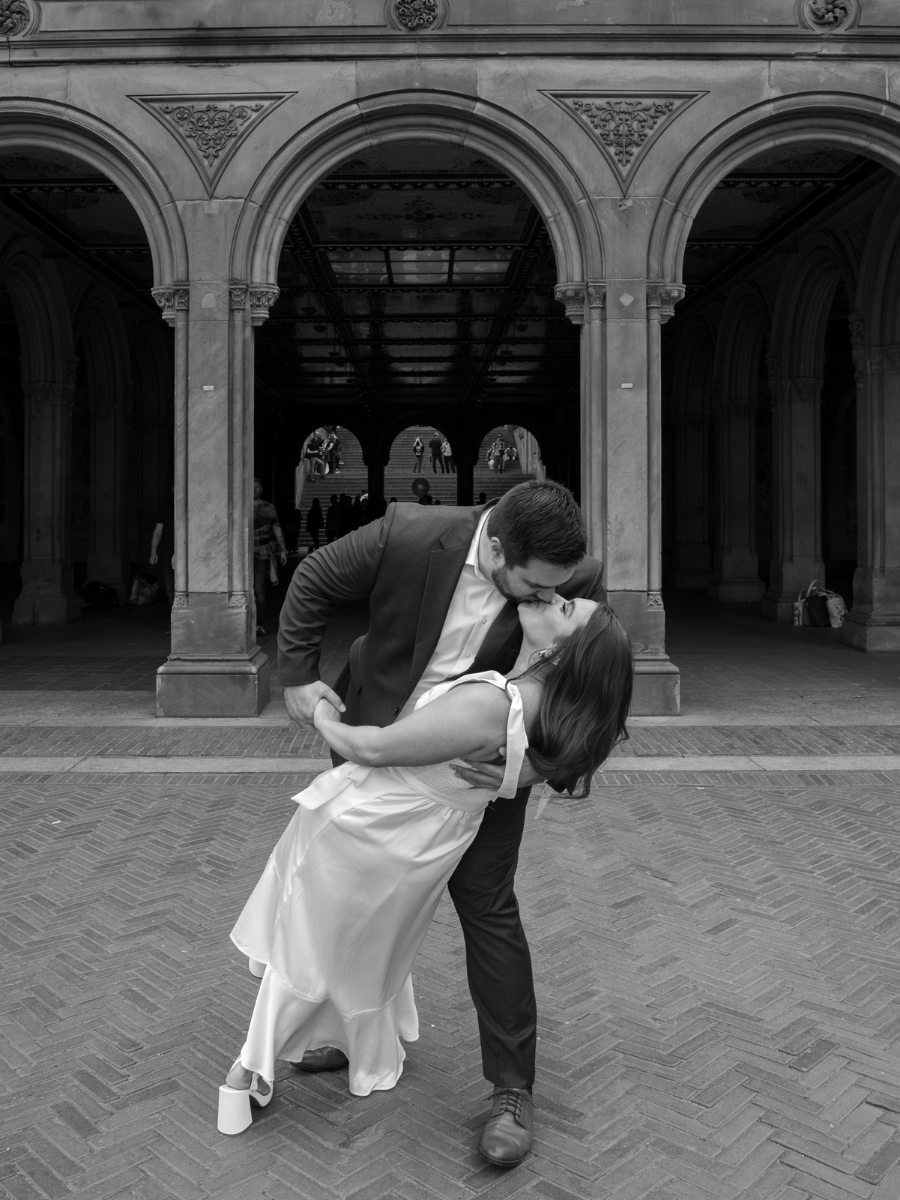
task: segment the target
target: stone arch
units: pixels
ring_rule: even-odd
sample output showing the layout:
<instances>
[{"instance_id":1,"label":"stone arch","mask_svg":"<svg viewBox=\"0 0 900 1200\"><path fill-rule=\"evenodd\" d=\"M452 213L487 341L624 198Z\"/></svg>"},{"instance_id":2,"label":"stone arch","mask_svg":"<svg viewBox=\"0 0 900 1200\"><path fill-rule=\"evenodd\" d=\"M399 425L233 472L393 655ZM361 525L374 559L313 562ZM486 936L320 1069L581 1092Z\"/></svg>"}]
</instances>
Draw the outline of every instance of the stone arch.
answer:
<instances>
[{"instance_id":1,"label":"stone arch","mask_svg":"<svg viewBox=\"0 0 900 1200\"><path fill-rule=\"evenodd\" d=\"M550 141L517 115L475 97L446 92L395 91L344 104L300 131L272 157L248 197L235 233L231 259L231 278L249 280L252 286L275 287L282 244L291 218L311 190L343 163L369 147L414 138L465 146L487 157L517 181L535 205L548 230L554 250L560 281L577 282L603 275L602 241L592 204L577 175Z\"/></svg>"},{"instance_id":2,"label":"stone arch","mask_svg":"<svg viewBox=\"0 0 900 1200\"><path fill-rule=\"evenodd\" d=\"M755 391L760 354L770 332L772 316L768 300L761 288L754 282L747 282L730 294L723 309L715 352L715 375L720 395L726 397L749 396Z\"/></svg>"},{"instance_id":3,"label":"stone arch","mask_svg":"<svg viewBox=\"0 0 900 1200\"><path fill-rule=\"evenodd\" d=\"M45 149L64 153L79 158L112 180L129 199L143 225L151 251L155 286L163 286L188 278L188 253L185 235L172 194L156 167L144 152L112 126L71 105L42 100L9 97L0 100L0 151L12 149Z\"/></svg>"},{"instance_id":4,"label":"stone arch","mask_svg":"<svg viewBox=\"0 0 900 1200\"><path fill-rule=\"evenodd\" d=\"M856 269L841 240L828 233L817 233L802 241L791 264L783 277L773 312L771 353L774 372L785 378L816 378L821 375L826 324L835 289L840 282L844 283L852 310L856 292Z\"/></svg>"},{"instance_id":5,"label":"stone arch","mask_svg":"<svg viewBox=\"0 0 900 1200\"><path fill-rule=\"evenodd\" d=\"M455 419L443 409L436 415L434 411L426 407L408 410L392 419L383 426L377 442L378 460L386 465L390 460L390 453L396 439L405 429L415 426L428 426L439 429L450 443L455 456L461 459L460 450L468 454L470 440L459 421Z\"/></svg>"},{"instance_id":6,"label":"stone arch","mask_svg":"<svg viewBox=\"0 0 900 1200\"><path fill-rule=\"evenodd\" d=\"M44 258L41 245L32 238L12 238L0 255L0 281L9 291L19 330L22 355L22 387L26 394L37 385L63 384L72 369L73 349L73 335L69 309L60 276L54 263Z\"/></svg>"},{"instance_id":7,"label":"stone arch","mask_svg":"<svg viewBox=\"0 0 900 1200\"><path fill-rule=\"evenodd\" d=\"M699 141L672 176L662 194L652 230L648 250L648 278L680 281L685 248L694 219L706 198L721 179L750 158L770 148L800 144L839 147L865 155L900 174L900 106L857 94L837 92L795 93L759 103L723 121Z\"/></svg>"}]
</instances>

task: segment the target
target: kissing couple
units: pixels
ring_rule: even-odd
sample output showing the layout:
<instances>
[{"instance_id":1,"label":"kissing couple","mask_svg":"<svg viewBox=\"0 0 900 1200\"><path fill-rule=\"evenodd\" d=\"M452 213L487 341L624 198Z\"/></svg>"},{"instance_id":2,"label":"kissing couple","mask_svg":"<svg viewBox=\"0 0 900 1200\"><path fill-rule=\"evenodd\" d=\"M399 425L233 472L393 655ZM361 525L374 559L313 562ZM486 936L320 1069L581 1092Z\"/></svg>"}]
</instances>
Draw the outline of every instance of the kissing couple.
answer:
<instances>
[{"instance_id":1,"label":"kissing couple","mask_svg":"<svg viewBox=\"0 0 900 1200\"><path fill-rule=\"evenodd\" d=\"M478 1146L487 1162L506 1167L519 1164L533 1144L536 1011L530 954L513 889L530 787L547 779L555 791L586 797L595 772L625 733L633 673L630 639L605 602L602 564L587 556L584 523L570 491L549 480L516 485L498 501L474 509L390 504L386 516L307 556L294 573L279 627L279 670L289 715L299 724L314 724L331 749L334 766L294 798L298 806L230 935L261 980L245 1043L219 1094L219 1129L237 1133L251 1123L250 1102L271 1102L276 1059L290 1060L302 1071L349 1068L349 1090L358 1097L394 1087L402 1072L405 1042L419 1037L410 971L446 885L464 931L469 988L478 1016L484 1076L494 1085L492 1108ZM317 677L320 648L331 605L365 598L370 602L370 631L355 642L334 691Z\"/></svg>"}]
</instances>

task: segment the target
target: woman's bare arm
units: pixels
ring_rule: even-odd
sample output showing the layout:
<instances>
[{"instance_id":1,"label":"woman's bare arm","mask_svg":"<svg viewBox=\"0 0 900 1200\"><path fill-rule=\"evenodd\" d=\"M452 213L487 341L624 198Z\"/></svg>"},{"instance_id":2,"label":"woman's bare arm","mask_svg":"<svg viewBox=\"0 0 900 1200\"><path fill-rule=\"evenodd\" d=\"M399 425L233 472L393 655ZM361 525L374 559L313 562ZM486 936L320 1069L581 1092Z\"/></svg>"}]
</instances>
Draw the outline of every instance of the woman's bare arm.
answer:
<instances>
[{"instance_id":1,"label":"woman's bare arm","mask_svg":"<svg viewBox=\"0 0 900 1200\"><path fill-rule=\"evenodd\" d=\"M341 723L339 714L326 699L316 704L314 724L331 748L347 760L365 766L418 766L442 763L458 757L492 759L505 744L509 707L507 695L494 685L475 681L457 687L408 716L383 729L376 726L348 726Z\"/></svg>"}]
</instances>

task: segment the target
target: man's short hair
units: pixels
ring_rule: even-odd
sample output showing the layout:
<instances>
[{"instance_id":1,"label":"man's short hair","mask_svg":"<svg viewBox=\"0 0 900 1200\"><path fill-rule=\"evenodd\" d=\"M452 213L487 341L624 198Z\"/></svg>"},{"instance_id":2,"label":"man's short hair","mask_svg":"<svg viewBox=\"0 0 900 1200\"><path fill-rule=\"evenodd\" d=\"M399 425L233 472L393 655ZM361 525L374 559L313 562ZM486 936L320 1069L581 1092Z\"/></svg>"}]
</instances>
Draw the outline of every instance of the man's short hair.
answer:
<instances>
[{"instance_id":1,"label":"man's short hair","mask_svg":"<svg viewBox=\"0 0 900 1200\"><path fill-rule=\"evenodd\" d=\"M488 535L500 540L507 568L520 566L533 558L563 568L576 566L586 554L586 532L579 508L571 492L562 485L550 480L532 480L515 486L504 494L490 514L487 527Z\"/></svg>"}]
</instances>

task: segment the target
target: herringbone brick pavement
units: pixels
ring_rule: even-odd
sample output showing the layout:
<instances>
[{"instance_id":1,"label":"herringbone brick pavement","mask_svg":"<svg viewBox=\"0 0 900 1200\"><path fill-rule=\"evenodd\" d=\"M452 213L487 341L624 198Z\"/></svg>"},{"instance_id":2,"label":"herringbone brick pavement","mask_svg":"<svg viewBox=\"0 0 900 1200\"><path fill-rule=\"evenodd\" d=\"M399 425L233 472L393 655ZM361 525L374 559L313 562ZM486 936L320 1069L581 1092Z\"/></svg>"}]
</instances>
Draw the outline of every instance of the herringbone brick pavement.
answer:
<instances>
[{"instance_id":1,"label":"herringbone brick pavement","mask_svg":"<svg viewBox=\"0 0 900 1200\"><path fill-rule=\"evenodd\" d=\"M292 808L289 797L305 776L92 778L17 776L0 780L4 829L0 858L3 879L0 1194L22 1200L50 1198L324 1198L537 1197L578 1200L896 1200L900 1193L900 963L898 948L900 825L896 783L734 775L721 781L698 773L697 780L606 777L588 801L554 800L541 820L528 822L518 886L535 960L541 1017L535 1153L506 1175L481 1164L474 1151L486 1106L474 1016L466 990L460 935L451 908L443 904L414 974L423 1030L396 1090L363 1100L348 1095L345 1075L307 1077L280 1070L275 1099L244 1135L229 1140L215 1131L216 1088L240 1044L256 985L227 938L228 931Z\"/></svg>"},{"instance_id":2,"label":"herringbone brick pavement","mask_svg":"<svg viewBox=\"0 0 900 1200\"><path fill-rule=\"evenodd\" d=\"M117 726L37 725L0 725L0 757L42 757L84 755L104 757L159 756L327 758L328 748L315 731L298 729L284 716L281 725L266 725L249 721L244 725L186 725L177 728L147 723L130 727ZM678 727L632 728L630 739L615 750L615 757L629 758L653 756L770 755L798 756L900 754L900 726L738 727L693 726Z\"/></svg>"}]
</instances>

